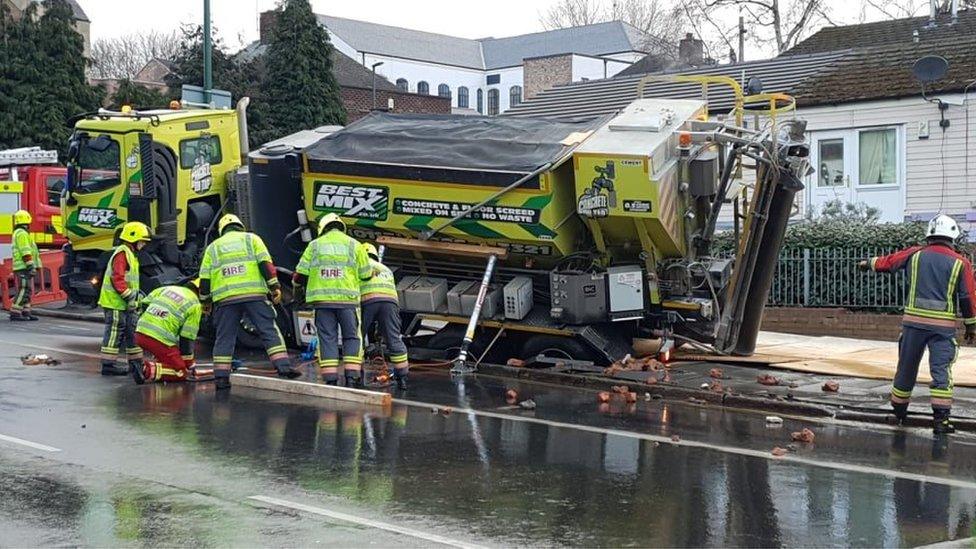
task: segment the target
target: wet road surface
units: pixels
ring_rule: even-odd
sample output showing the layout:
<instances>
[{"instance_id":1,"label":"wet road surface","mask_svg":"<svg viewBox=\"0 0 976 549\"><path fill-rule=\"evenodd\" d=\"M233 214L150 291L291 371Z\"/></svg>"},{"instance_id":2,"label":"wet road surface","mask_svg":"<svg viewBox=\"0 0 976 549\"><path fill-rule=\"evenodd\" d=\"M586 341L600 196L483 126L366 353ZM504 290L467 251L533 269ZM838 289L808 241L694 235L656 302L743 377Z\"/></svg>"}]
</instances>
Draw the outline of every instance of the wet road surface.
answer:
<instances>
[{"instance_id":1,"label":"wet road surface","mask_svg":"<svg viewBox=\"0 0 976 549\"><path fill-rule=\"evenodd\" d=\"M666 401L612 402L602 410L591 391L478 376L454 380L438 370L416 373L408 390L387 410L238 388L225 398L206 384L135 386L129 378L102 378L97 372L98 325L47 319L27 325L0 326L0 545L179 545L222 546L402 545L753 546L909 546L973 537L976 509L976 437L961 436L933 441L931 433L787 418L782 428L766 428L763 415ZM789 432L807 426L817 432L816 444L802 445L786 459L772 459L769 449L789 443ZM46 351L65 361L61 366L20 366L18 355ZM505 405L503 393L510 386L537 403L535 411ZM453 413L431 413L432 404L453 406Z\"/></svg>"}]
</instances>

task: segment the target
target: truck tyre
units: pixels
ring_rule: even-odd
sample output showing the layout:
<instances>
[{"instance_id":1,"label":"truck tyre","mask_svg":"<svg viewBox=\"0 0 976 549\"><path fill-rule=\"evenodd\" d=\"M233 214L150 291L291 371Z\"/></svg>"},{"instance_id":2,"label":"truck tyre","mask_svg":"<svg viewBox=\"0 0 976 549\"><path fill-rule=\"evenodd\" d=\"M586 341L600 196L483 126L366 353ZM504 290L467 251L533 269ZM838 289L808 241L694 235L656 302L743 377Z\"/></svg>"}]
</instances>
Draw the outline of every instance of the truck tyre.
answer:
<instances>
[{"instance_id":1,"label":"truck tyre","mask_svg":"<svg viewBox=\"0 0 976 549\"><path fill-rule=\"evenodd\" d=\"M456 357L461 346L466 327L458 324L448 324L442 328L428 339L425 347L431 349L443 351L445 359L452 359ZM483 353L484 347L484 342L480 341L476 332L475 338L470 345L468 350L469 356L476 360Z\"/></svg>"},{"instance_id":2,"label":"truck tyre","mask_svg":"<svg viewBox=\"0 0 976 549\"><path fill-rule=\"evenodd\" d=\"M588 360L598 364L601 362L597 355L582 343L569 336L535 335L528 338L522 347L521 358L527 360L542 355L552 358L562 358L576 360Z\"/></svg>"}]
</instances>

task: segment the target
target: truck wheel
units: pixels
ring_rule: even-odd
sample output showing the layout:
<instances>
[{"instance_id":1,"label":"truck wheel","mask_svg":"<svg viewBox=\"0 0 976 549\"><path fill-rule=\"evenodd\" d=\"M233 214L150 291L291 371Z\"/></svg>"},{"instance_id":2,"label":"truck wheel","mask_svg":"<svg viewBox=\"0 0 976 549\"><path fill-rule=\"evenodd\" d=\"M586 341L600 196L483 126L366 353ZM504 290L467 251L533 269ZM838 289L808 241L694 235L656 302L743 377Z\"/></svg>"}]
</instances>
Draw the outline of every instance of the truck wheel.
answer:
<instances>
[{"instance_id":1,"label":"truck wheel","mask_svg":"<svg viewBox=\"0 0 976 549\"><path fill-rule=\"evenodd\" d=\"M456 324L448 324L429 338L424 346L430 349L443 351L445 359L452 359L456 357L461 346L466 327ZM476 334L475 340L471 344L468 351L470 356L476 359L483 353L484 347L484 342L480 342Z\"/></svg>"},{"instance_id":2,"label":"truck wheel","mask_svg":"<svg viewBox=\"0 0 976 549\"><path fill-rule=\"evenodd\" d=\"M566 337L546 335L534 335L525 341L521 354L523 361L542 355L552 358L562 358L576 360L588 360L599 364L601 361L596 354L580 342L570 337Z\"/></svg>"}]
</instances>

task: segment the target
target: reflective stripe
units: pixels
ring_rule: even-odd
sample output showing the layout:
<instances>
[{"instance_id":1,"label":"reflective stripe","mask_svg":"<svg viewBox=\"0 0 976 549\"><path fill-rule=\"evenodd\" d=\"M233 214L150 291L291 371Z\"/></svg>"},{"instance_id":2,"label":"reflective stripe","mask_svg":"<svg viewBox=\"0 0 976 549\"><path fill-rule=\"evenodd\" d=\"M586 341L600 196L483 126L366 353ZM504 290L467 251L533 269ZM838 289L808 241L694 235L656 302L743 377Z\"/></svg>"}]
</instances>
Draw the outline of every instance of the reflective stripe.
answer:
<instances>
[{"instance_id":1,"label":"reflective stripe","mask_svg":"<svg viewBox=\"0 0 976 549\"><path fill-rule=\"evenodd\" d=\"M911 260L910 286L907 305L905 309L906 314L920 317L956 321L954 294L962 264L961 260L955 259L946 289L945 300L917 297L917 285L921 253L915 253Z\"/></svg>"},{"instance_id":2,"label":"reflective stripe","mask_svg":"<svg viewBox=\"0 0 976 549\"><path fill-rule=\"evenodd\" d=\"M99 305L106 309L122 311L127 309L126 297L139 293L140 286L139 273L140 265L136 255L127 245L122 244L115 249L109 259L103 278L99 301ZM128 269L125 274L125 280L127 288L123 295L117 292L111 282L114 275L114 265L115 257L120 253L125 253Z\"/></svg>"},{"instance_id":3,"label":"reflective stripe","mask_svg":"<svg viewBox=\"0 0 976 549\"><path fill-rule=\"evenodd\" d=\"M150 293L146 300L146 309L139 319L136 331L150 336L168 346L173 346L177 345L181 336L191 339L195 339L199 328L199 324L202 313L202 307L196 295L187 288L176 286L163 286Z\"/></svg>"},{"instance_id":4,"label":"reflective stripe","mask_svg":"<svg viewBox=\"0 0 976 549\"><path fill-rule=\"evenodd\" d=\"M370 277L373 271L365 252L356 240L337 230L332 230L312 241L305 249L295 271L307 277L306 301L311 304L347 304L358 305L360 301L360 293L361 279Z\"/></svg>"},{"instance_id":5,"label":"reflective stripe","mask_svg":"<svg viewBox=\"0 0 976 549\"><path fill-rule=\"evenodd\" d=\"M268 285L260 271L259 264L270 260L266 247L259 237L251 233L237 232L229 232L208 245L200 271L201 278L210 279L210 298L216 303L233 297L248 296L264 296L268 291Z\"/></svg>"},{"instance_id":6,"label":"reflective stripe","mask_svg":"<svg viewBox=\"0 0 976 549\"><path fill-rule=\"evenodd\" d=\"M371 279L361 284L361 297L364 302L373 299L388 297L394 301L398 301L398 296L395 279L392 271L380 262L370 259L370 264L373 270L373 275Z\"/></svg>"},{"instance_id":7,"label":"reflective stripe","mask_svg":"<svg viewBox=\"0 0 976 549\"><path fill-rule=\"evenodd\" d=\"M946 298L948 302L946 309L950 313L955 317L955 301L954 296L959 274L962 267L962 261L957 259L954 263L947 290Z\"/></svg>"},{"instance_id":8,"label":"reflective stripe","mask_svg":"<svg viewBox=\"0 0 976 549\"><path fill-rule=\"evenodd\" d=\"M910 286L907 306L905 310L915 308L915 302L917 285L918 271L918 266L920 258L920 252L916 252L911 259Z\"/></svg>"},{"instance_id":9,"label":"reflective stripe","mask_svg":"<svg viewBox=\"0 0 976 549\"><path fill-rule=\"evenodd\" d=\"M909 398L913 392L907 391L901 390L894 386L892 386L891 393L896 396L903 398Z\"/></svg>"},{"instance_id":10,"label":"reflective stripe","mask_svg":"<svg viewBox=\"0 0 976 549\"><path fill-rule=\"evenodd\" d=\"M35 241L27 231L21 227L14 228L12 236L12 266L14 271L18 271L27 269L27 265L23 258L26 255L31 255L33 264L35 268L41 268L41 262L40 253Z\"/></svg>"}]
</instances>

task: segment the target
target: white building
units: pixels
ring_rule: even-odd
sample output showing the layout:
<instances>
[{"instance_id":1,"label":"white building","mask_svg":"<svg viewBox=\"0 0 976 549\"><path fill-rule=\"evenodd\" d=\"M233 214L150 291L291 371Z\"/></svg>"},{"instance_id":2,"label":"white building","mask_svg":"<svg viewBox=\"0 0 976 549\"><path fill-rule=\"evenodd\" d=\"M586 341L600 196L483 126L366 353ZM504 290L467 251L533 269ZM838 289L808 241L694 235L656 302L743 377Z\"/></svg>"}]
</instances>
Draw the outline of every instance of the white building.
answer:
<instances>
[{"instance_id":1,"label":"white building","mask_svg":"<svg viewBox=\"0 0 976 549\"><path fill-rule=\"evenodd\" d=\"M634 27L619 21L614 21L503 38L486 38L475 40L318 14L319 21L329 32L332 43L338 50L370 69L376 64L376 72L397 85L403 91L451 97L452 107L462 111L498 114L551 86L586 80L611 77L645 56L643 44L647 43L645 35ZM274 12L261 13L261 33L263 42L274 22Z\"/></svg>"}]
</instances>

